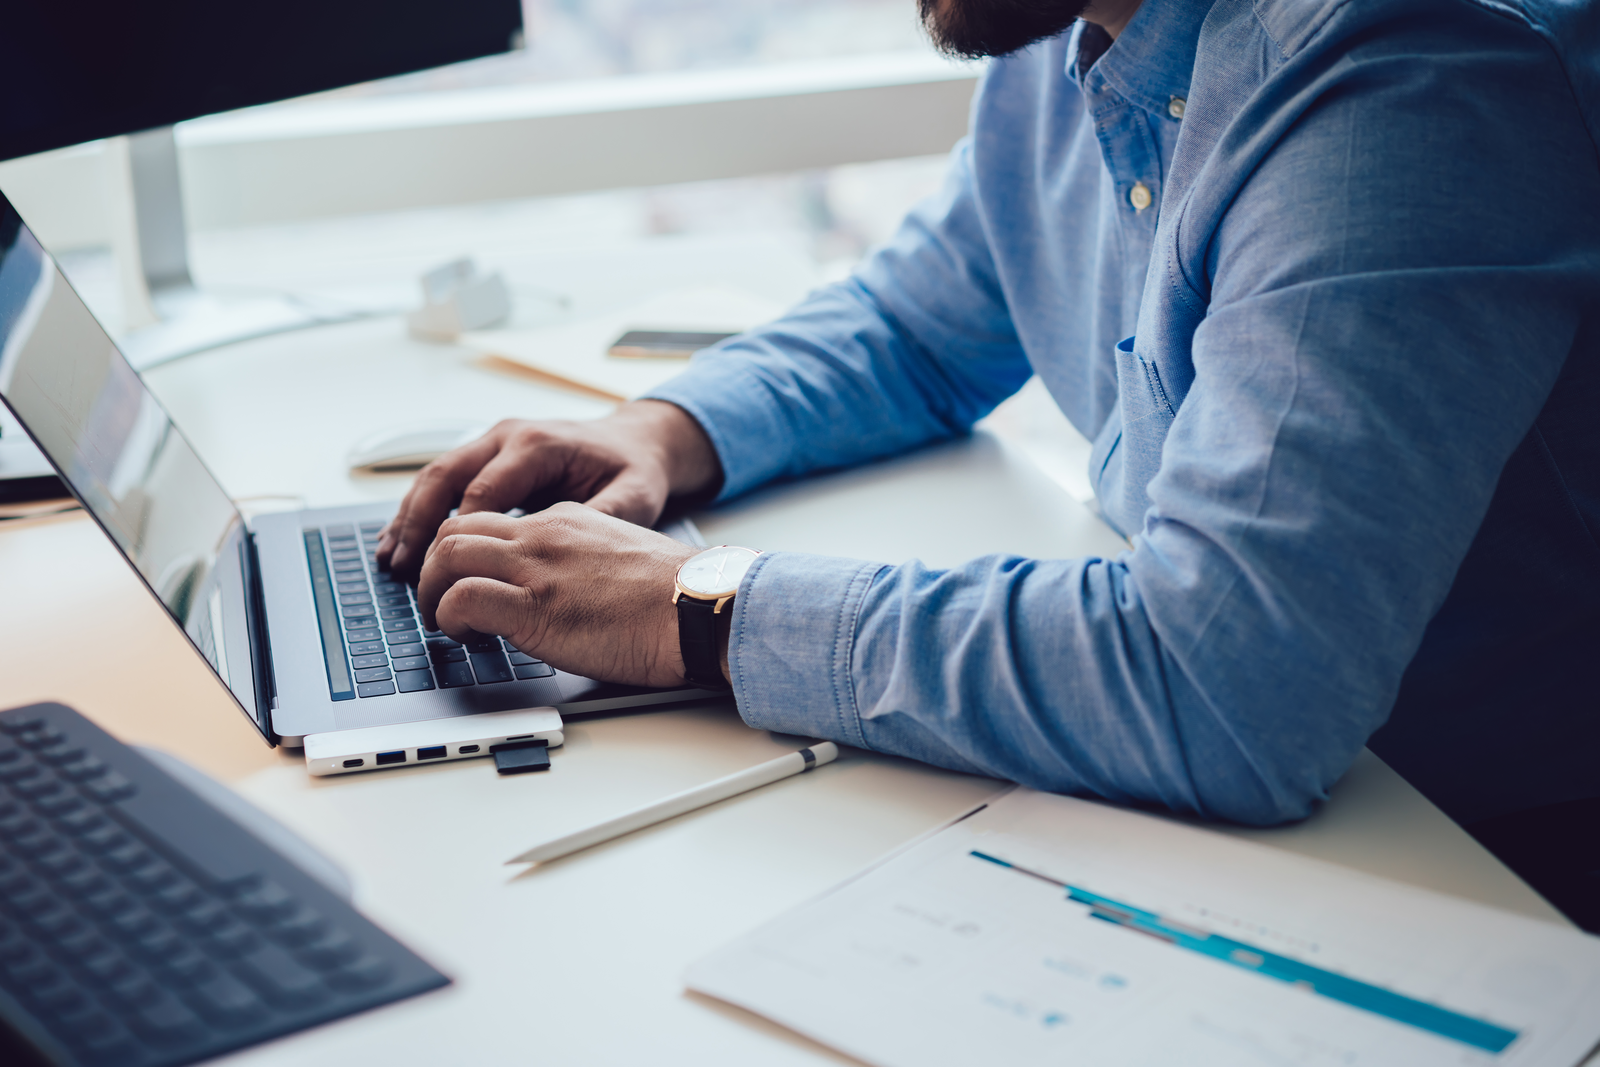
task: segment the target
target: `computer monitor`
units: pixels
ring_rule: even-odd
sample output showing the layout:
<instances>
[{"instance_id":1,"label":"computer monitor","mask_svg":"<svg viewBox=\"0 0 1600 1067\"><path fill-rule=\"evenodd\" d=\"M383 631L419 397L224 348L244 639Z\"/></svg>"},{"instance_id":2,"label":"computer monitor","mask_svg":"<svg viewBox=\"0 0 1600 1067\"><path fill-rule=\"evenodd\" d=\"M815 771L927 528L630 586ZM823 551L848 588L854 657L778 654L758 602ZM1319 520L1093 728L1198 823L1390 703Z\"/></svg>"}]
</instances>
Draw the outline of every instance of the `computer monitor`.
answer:
<instances>
[{"instance_id":1,"label":"computer monitor","mask_svg":"<svg viewBox=\"0 0 1600 1067\"><path fill-rule=\"evenodd\" d=\"M222 301L196 288L190 269L174 122L513 50L522 43L522 0L280 0L243 4L217 0L37 0L10 4L0 23L0 161L115 135L130 135L126 155L138 261L127 265L148 295L148 310L134 309L134 321L153 312L155 323L122 336L124 354L140 368L235 341L360 316L368 309L326 308L288 294Z\"/></svg>"},{"instance_id":2,"label":"computer monitor","mask_svg":"<svg viewBox=\"0 0 1600 1067\"><path fill-rule=\"evenodd\" d=\"M236 4L221 0L42 0L7 4L0 36L0 161L105 137L169 126L183 120L503 52L517 47L523 28L521 0L279 0Z\"/></svg>"}]
</instances>

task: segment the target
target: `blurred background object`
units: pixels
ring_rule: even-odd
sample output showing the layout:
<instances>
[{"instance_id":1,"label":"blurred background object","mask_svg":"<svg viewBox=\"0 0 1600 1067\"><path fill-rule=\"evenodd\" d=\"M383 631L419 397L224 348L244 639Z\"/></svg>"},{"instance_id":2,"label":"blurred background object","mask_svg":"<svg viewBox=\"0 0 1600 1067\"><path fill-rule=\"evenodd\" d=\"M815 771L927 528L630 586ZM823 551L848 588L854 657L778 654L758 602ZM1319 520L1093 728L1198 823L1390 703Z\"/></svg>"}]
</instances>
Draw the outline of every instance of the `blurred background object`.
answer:
<instances>
[{"instance_id":1,"label":"blurred background object","mask_svg":"<svg viewBox=\"0 0 1600 1067\"><path fill-rule=\"evenodd\" d=\"M182 180L190 272L204 290L229 297L289 296L316 306L404 309L413 305L417 275L465 252L505 278L512 300L512 328L603 315L646 301L665 288L726 283L732 270L743 288L781 304L848 273L866 250L892 233L907 208L939 186L950 147L962 136L981 64L955 63L933 52L921 32L911 0L524 0L525 49L178 124L172 136ZM0 163L0 188L12 199L113 334L123 335L149 318L129 297L139 261L121 223L131 211L124 137ZM996 427L1087 497L1086 447L1041 391L1031 387L996 413Z\"/></svg>"}]
</instances>

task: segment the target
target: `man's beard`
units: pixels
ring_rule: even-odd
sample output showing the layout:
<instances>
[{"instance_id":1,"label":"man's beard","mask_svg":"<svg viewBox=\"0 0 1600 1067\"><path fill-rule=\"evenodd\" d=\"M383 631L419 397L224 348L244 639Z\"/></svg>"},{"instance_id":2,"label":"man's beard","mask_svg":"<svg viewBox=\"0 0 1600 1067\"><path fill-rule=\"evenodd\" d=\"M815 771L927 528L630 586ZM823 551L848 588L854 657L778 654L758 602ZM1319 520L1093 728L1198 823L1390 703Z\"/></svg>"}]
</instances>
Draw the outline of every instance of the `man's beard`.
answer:
<instances>
[{"instance_id":1,"label":"man's beard","mask_svg":"<svg viewBox=\"0 0 1600 1067\"><path fill-rule=\"evenodd\" d=\"M1088 0L918 0L920 17L934 45L945 54L968 58L1005 55L1047 38L1055 36L1070 27L1088 5Z\"/></svg>"}]
</instances>

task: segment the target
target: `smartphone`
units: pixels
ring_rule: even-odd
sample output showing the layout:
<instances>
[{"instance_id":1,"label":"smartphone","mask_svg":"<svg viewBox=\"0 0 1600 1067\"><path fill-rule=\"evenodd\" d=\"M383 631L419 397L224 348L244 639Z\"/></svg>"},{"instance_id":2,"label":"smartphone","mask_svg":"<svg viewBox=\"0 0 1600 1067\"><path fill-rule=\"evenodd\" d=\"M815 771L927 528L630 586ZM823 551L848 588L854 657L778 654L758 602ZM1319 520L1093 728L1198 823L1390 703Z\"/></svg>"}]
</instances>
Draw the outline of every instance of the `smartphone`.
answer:
<instances>
[{"instance_id":1,"label":"smartphone","mask_svg":"<svg viewBox=\"0 0 1600 1067\"><path fill-rule=\"evenodd\" d=\"M609 356L627 358L655 358L688 359L696 352L735 335L726 332L629 330L616 339L607 351Z\"/></svg>"}]
</instances>

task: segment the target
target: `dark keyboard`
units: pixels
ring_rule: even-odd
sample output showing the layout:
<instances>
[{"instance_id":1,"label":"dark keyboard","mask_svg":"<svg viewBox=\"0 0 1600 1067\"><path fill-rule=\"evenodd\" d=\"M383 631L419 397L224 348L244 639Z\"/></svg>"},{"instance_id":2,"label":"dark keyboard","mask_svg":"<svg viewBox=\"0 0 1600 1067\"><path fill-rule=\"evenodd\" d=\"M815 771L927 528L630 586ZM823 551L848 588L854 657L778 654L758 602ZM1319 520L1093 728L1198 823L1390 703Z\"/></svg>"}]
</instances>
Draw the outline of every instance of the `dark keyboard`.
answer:
<instances>
[{"instance_id":1,"label":"dark keyboard","mask_svg":"<svg viewBox=\"0 0 1600 1067\"><path fill-rule=\"evenodd\" d=\"M27 1048L46 1064L145 1067L191 1063L447 984L448 980L370 922L337 895L147 759L65 706L46 704L0 712L0 1024L0 1061L15 1063Z\"/></svg>"},{"instance_id":2,"label":"dark keyboard","mask_svg":"<svg viewBox=\"0 0 1600 1067\"><path fill-rule=\"evenodd\" d=\"M332 699L341 700L551 677L555 670L494 636L485 636L463 645L438 632L422 629L416 608L415 589L377 566L376 546L383 522L306 527L303 531Z\"/></svg>"}]
</instances>

